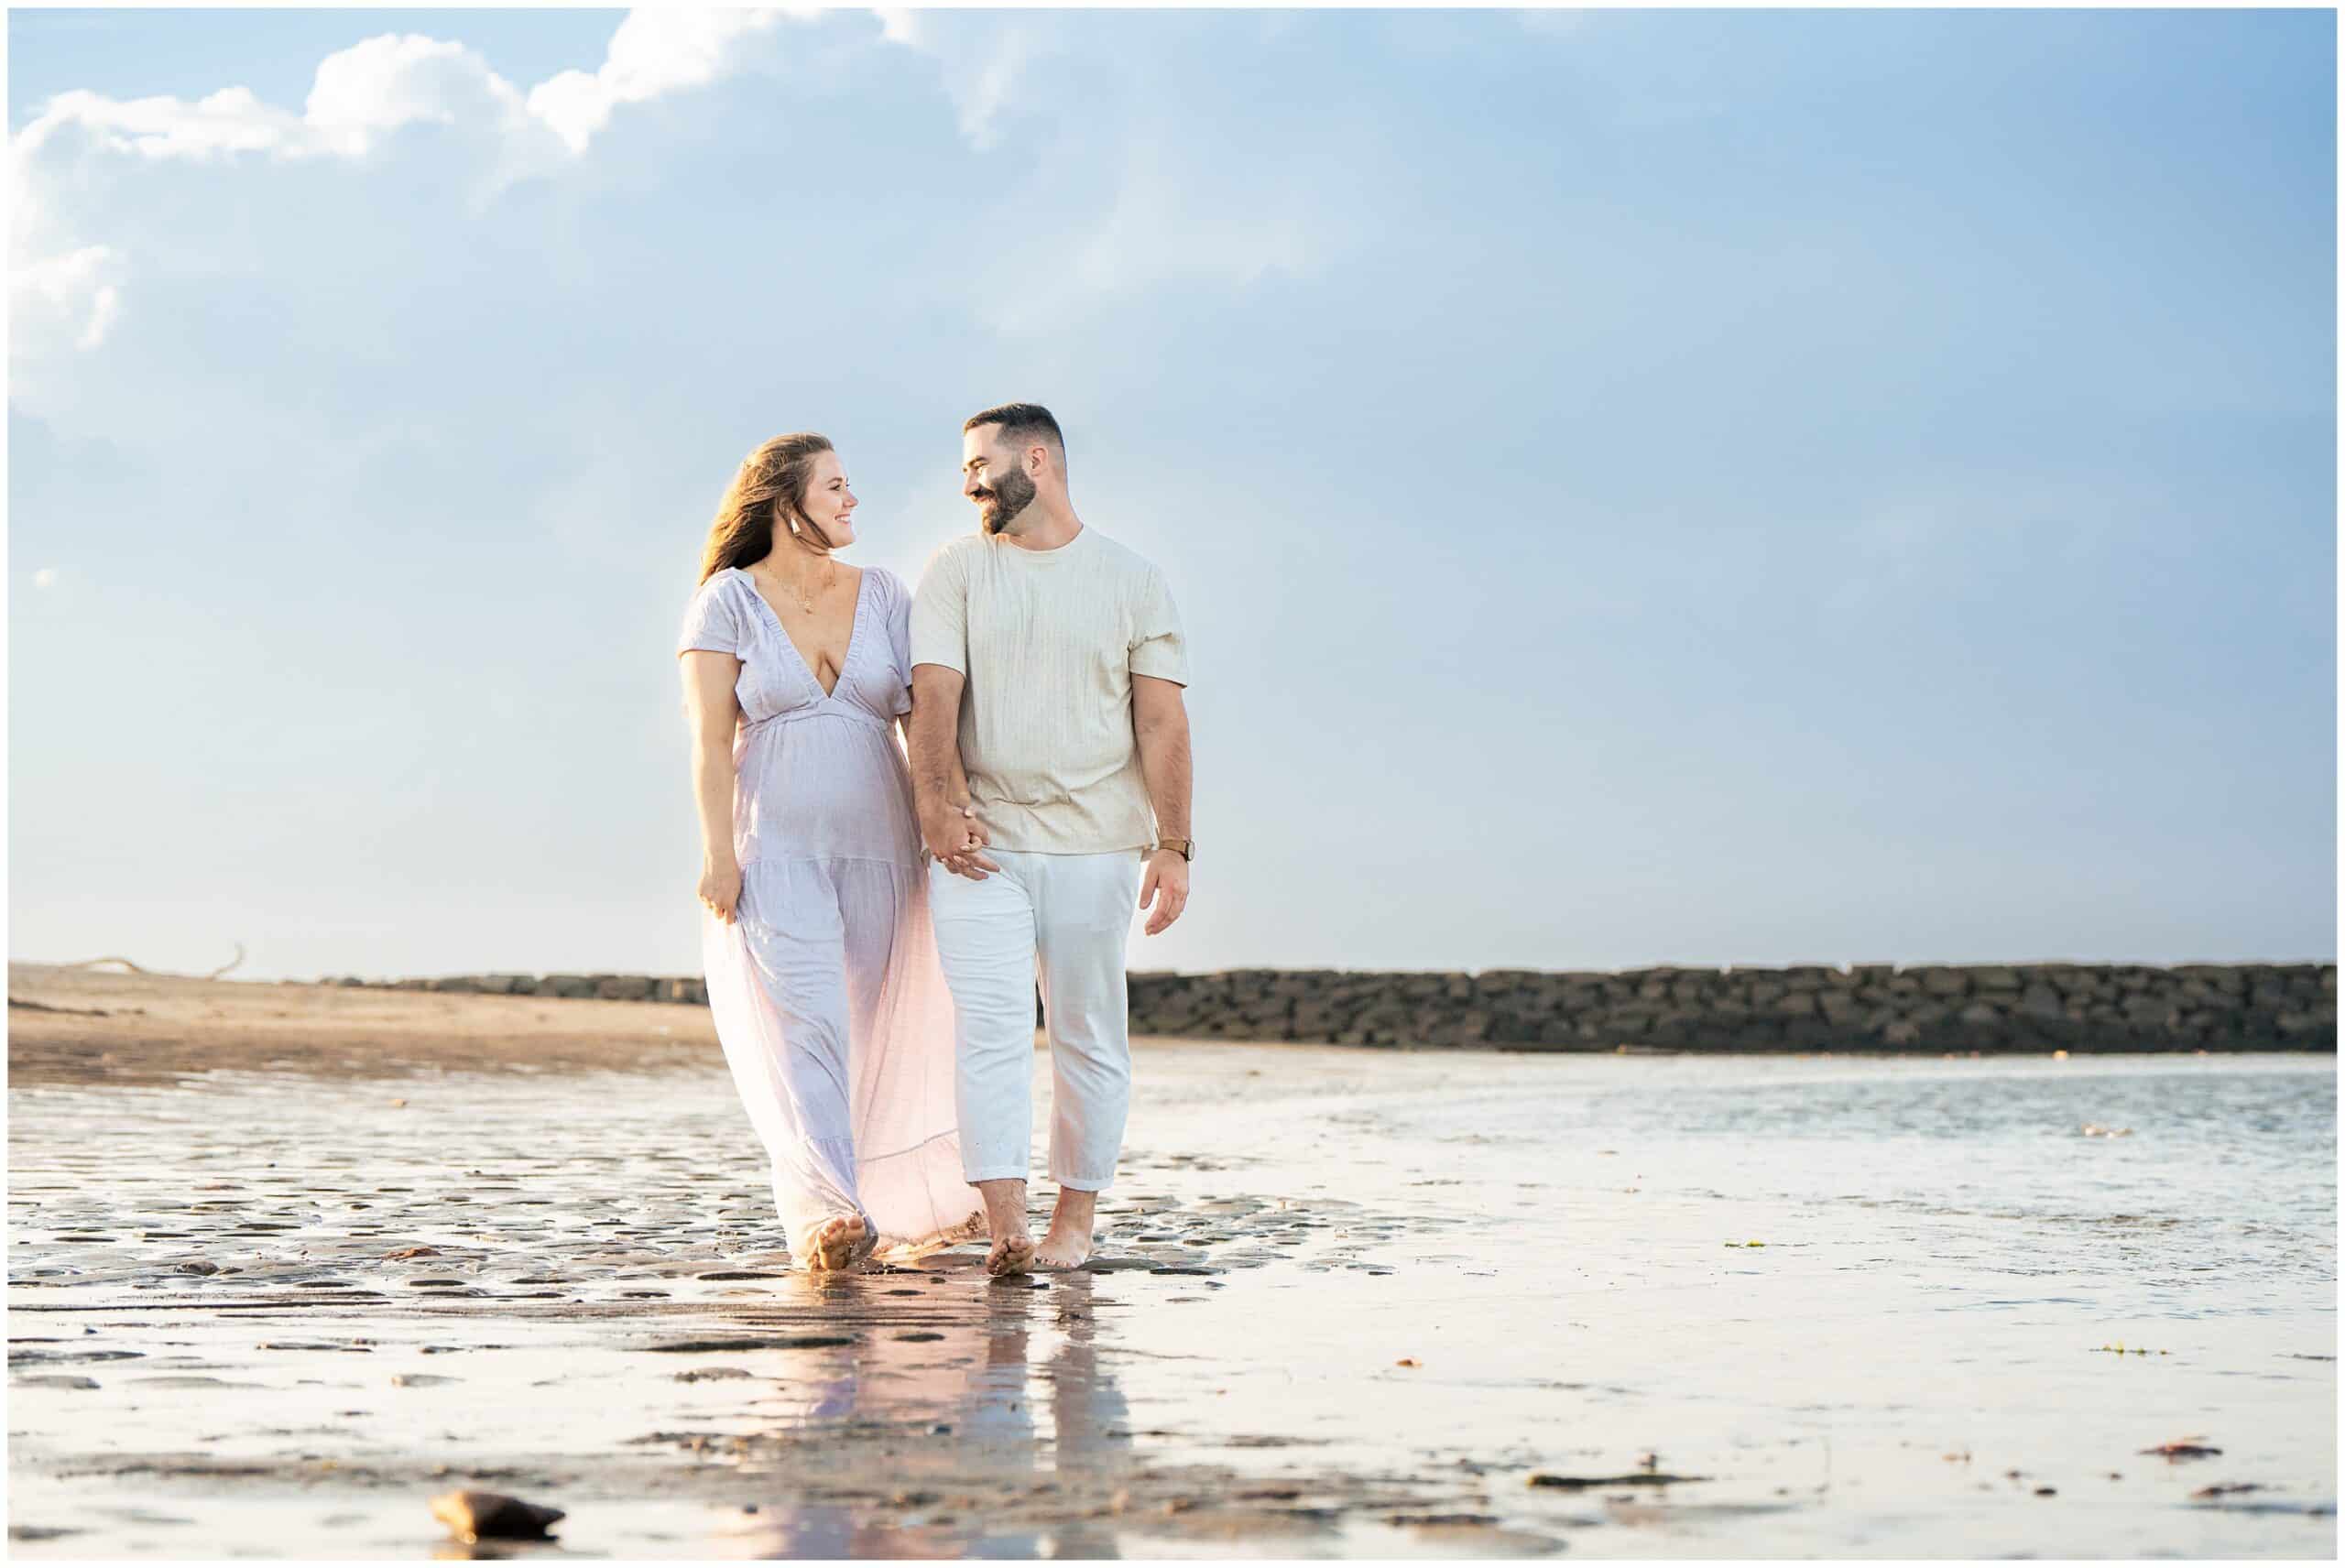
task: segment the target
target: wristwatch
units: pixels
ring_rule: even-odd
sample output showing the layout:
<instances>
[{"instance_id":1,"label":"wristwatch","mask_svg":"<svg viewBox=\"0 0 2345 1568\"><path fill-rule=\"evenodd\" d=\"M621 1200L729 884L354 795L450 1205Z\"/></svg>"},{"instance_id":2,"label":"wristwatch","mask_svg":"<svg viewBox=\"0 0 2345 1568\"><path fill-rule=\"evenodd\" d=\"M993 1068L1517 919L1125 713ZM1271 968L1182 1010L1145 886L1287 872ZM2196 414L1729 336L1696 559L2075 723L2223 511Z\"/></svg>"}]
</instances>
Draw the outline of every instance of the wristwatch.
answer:
<instances>
[{"instance_id":1,"label":"wristwatch","mask_svg":"<svg viewBox=\"0 0 2345 1568\"><path fill-rule=\"evenodd\" d=\"M1178 839L1168 838L1160 841L1156 847L1159 851L1169 849L1179 853L1185 861L1194 861L1194 840L1191 839Z\"/></svg>"}]
</instances>

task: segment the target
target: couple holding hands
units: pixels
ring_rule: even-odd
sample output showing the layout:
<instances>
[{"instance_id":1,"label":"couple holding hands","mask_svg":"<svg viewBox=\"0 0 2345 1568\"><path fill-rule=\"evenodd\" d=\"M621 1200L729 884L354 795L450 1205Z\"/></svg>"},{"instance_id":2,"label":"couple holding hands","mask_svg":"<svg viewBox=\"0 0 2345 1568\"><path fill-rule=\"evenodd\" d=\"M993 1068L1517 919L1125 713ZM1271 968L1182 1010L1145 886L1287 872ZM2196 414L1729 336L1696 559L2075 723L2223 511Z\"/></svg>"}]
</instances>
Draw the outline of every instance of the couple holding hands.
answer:
<instances>
[{"instance_id":1,"label":"couple holding hands","mask_svg":"<svg viewBox=\"0 0 2345 1568\"><path fill-rule=\"evenodd\" d=\"M914 593L889 572L844 565L856 500L832 443L809 432L768 441L742 466L718 508L680 642L703 847L704 956L713 1018L745 1106L771 1159L773 1192L794 1260L812 1270L843 1269L875 1253L901 1259L985 1236L990 1273L1080 1267L1089 1256L1096 1196L1114 1177L1130 1094L1124 951L1136 907L1153 935L1177 920L1188 898L1190 770L1184 637L1162 572L1079 520L1068 497L1063 435L1047 408L1014 403L979 412L964 425L963 494L980 509L981 529L939 549ZM1027 1225L1035 988L1040 979L1053 1070L1050 1172L1059 1191L1046 1235L1036 1244Z\"/></svg>"}]
</instances>

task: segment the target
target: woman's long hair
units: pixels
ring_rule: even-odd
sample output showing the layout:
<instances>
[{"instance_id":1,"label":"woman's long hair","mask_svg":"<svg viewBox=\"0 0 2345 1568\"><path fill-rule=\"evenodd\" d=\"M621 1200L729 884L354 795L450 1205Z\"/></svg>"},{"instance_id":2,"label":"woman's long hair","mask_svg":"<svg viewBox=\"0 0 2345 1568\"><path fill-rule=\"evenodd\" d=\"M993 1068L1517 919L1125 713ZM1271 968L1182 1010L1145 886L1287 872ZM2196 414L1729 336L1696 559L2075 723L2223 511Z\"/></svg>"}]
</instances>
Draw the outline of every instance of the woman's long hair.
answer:
<instances>
[{"instance_id":1,"label":"woman's long hair","mask_svg":"<svg viewBox=\"0 0 2345 1568\"><path fill-rule=\"evenodd\" d=\"M747 567L769 556L774 546L773 531L777 514L793 520L793 529L812 546L825 554L835 547L805 516L802 504L814 458L834 448L826 437L811 431L781 435L766 441L743 463L720 502L704 551L700 582L728 567Z\"/></svg>"}]
</instances>

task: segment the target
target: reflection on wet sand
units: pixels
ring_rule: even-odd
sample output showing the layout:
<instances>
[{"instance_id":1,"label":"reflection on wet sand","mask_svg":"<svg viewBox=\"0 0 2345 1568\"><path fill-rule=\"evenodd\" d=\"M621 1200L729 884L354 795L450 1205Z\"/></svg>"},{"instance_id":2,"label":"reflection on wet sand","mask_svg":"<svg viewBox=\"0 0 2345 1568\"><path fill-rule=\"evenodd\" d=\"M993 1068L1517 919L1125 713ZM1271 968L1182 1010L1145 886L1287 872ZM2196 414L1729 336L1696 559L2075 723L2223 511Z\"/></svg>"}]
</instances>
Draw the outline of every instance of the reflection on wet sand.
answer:
<instances>
[{"instance_id":1,"label":"reflection on wet sand","mask_svg":"<svg viewBox=\"0 0 2345 1568\"><path fill-rule=\"evenodd\" d=\"M976 1321L877 1337L854 1348L836 1373L787 1406L775 1432L822 1435L856 1427L919 1428L952 1443L911 1445L890 1455L884 1497L813 1502L780 1496L758 1505L754 1524L724 1542L728 1551L769 1557L935 1559L965 1556L982 1540L987 1556L1118 1557L1111 1514L1116 1486L1134 1468L1128 1404L1097 1351L1090 1276L1061 1276L1046 1290L1008 1283L985 1289ZM988 1529L987 1505L1056 1488L1062 1510L1079 1497L1096 1497L1103 1514ZM1049 1343L1038 1362L1037 1341Z\"/></svg>"}]
</instances>

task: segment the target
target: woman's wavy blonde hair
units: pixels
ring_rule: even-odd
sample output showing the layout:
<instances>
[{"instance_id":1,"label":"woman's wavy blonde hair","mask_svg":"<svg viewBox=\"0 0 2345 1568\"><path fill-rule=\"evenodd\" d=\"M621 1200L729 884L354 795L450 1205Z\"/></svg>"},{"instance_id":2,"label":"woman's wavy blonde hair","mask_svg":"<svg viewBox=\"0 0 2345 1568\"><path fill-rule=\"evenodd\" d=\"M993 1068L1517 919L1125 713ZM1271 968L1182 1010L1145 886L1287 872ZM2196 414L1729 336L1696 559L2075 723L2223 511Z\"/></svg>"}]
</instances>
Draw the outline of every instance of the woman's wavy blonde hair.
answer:
<instances>
[{"instance_id":1,"label":"woman's wavy blonde hair","mask_svg":"<svg viewBox=\"0 0 2345 1568\"><path fill-rule=\"evenodd\" d=\"M802 506L813 460L834 448L827 437L809 431L780 435L763 443L740 466L718 506L704 549L699 582L727 567L746 567L767 557L772 551L777 517L791 519L791 529L813 547L825 553L836 547L806 516Z\"/></svg>"}]
</instances>

